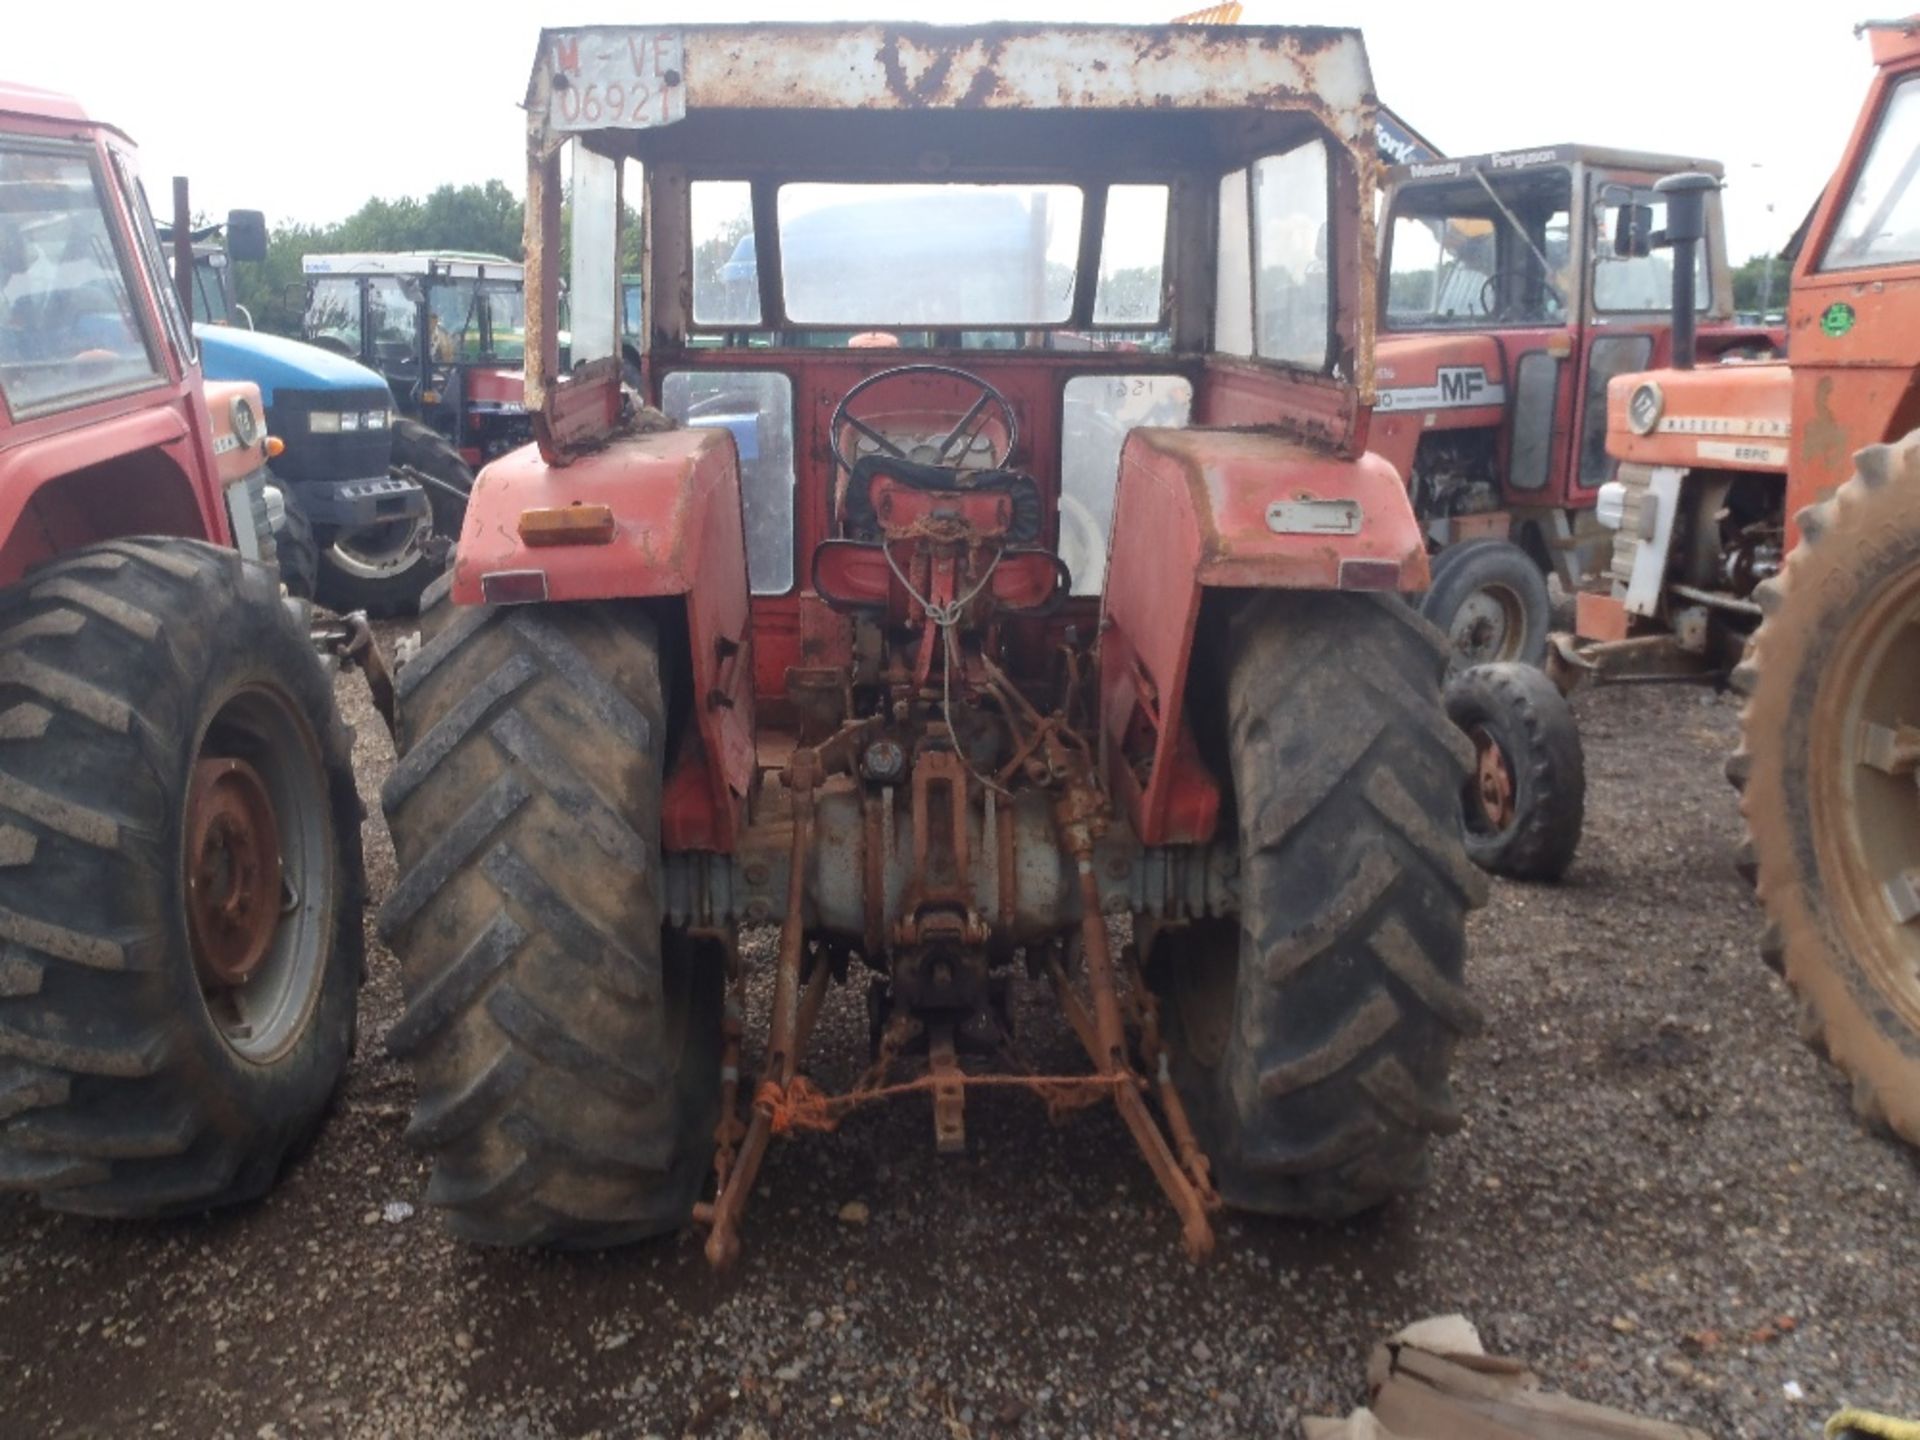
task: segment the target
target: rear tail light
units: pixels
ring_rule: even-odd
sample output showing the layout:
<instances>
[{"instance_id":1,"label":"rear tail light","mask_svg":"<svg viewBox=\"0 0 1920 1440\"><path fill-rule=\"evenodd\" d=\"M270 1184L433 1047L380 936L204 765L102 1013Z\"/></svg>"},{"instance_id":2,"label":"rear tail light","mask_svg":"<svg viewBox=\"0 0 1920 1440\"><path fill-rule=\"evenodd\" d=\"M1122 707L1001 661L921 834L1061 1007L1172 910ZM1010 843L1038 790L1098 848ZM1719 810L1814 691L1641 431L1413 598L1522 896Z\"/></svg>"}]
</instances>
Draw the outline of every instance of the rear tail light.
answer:
<instances>
[{"instance_id":1,"label":"rear tail light","mask_svg":"<svg viewBox=\"0 0 1920 1440\"><path fill-rule=\"evenodd\" d=\"M1392 560L1348 558L1340 561L1338 587L1343 590L1392 591L1399 588L1402 568L1400 562Z\"/></svg>"},{"instance_id":2,"label":"rear tail light","mask_svg":"<svg viewBox=\"0 0 1920 1440\"><path fill-rule=\"evenodd\" d=\"M538 568L484 573L481 577L482 596L486 603L503 605L545 602L548 597L548 585L546 573Z\"/></svg>"}]
</instances>

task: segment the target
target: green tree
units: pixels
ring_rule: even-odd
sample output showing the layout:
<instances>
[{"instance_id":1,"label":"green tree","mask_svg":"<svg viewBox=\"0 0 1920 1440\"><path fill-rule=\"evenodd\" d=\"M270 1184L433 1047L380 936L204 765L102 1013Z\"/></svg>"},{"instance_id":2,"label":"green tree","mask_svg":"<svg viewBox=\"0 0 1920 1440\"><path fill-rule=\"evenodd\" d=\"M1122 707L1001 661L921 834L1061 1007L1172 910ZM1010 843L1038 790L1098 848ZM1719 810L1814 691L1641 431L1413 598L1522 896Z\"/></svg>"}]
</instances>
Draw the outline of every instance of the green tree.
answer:
<instances>
[{"instance_id":1,"label":"green tree","mask_svg":"<svg viewBox=\"0 0 1920 1440\"><path fill-rule=\"evenodd\" d=\"M423 198L371 198L351 215L328 226L286 225L271 231L266 261L234 267L236 298L249 309L259 329L297 336L305 303L302 256L353 251L460 250L502 255L515 260L522 259L524 206L499 179L481 185L441 186Z\"/></svg>"},{"instance_id":2,"label":"green tree","mask_svg":"<svg viewBox=\"0 0 1920 1440\"><path fill-rule=\"evenodd\" d=\"M1742 311L1784 311L1789 285L1790 264L1775 254L1754 255L1733 271L1734 307ZM1768 277L1769 266L1771 270L1770 284Z\"/></svg>"}]
</instances>

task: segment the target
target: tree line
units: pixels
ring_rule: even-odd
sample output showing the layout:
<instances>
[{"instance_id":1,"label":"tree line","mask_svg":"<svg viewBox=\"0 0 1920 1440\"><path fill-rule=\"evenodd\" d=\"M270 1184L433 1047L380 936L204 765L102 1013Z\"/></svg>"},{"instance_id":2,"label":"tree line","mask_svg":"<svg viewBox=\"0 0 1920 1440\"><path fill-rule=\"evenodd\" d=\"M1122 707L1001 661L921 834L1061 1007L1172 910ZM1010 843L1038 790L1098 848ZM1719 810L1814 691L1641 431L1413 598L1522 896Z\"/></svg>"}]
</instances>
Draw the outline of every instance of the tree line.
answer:
<instances>
[{"instance_id":1,"label":"tree line","mask_svg":"<svg viewBox=\"0 0 1920 1440\"><path fill-rule=\"evenodd\" d=\"M234 293L262 330L296 337L300 332L305 299L302 256L348 252L465 251L499 255L518 262L523 259L524 204L498 179L479 184L443 185L423 197L371 198L345 219L324 225L288 224L271 229L265 262L233 266ZM637 212L629 205L624 233L623 269L638 271L641 237ZM569 208L563 199L561 274L566 274Z\"/></svg>"}]
</instances>

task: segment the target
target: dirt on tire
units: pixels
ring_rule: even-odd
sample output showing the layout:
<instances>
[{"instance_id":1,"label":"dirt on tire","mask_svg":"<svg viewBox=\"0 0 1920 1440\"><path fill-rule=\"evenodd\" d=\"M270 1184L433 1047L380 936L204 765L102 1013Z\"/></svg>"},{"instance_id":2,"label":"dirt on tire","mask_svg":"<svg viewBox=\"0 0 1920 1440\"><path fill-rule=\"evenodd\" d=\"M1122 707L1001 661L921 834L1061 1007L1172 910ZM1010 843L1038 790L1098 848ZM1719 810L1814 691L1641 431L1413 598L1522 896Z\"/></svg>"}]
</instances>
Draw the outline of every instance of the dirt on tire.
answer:
<instances>
[{"instance_id":1,"label":"dirt on tire","mask_svg":"<svg viewBox=\"0 0 1920 1440\"><path fill-rule=\"evenodd\" d=\"M1241 851L1240 921L1164 935L1153 968L1167 997L1177 1078L1228 1205L1265 1214L1336 1218L1360 1212L1425 1181L1428 1137L1460 1128L1448 1077L1455 1039L1478 1030L1482 1017L1462 986L1466 912L1485 899L1487 881L1465 856L1457 806L1471 751L1440 705L1439 683L1446 661L1443 636L1395 597L1262 596L1233 617L1227 652L1227 723Z\"/></svg>"},{"instance_id":2,"label":"dirt on tire","mask_svg":"<svg viewBox=\"0 0 1920 1440\"><path fill-rule=\"evenodd\" d=\"M407 1007L388 1035L389 1050L411 1062L418 1093L407 1138L434 1161L426 1196L460 1237L485 1243L599 1247L652 1236L684 1226L709 1169L716 1118L722 965L686 941L663 935L659 827L668 706L654 622L638 603L456 610L439 587L424 628L431 637L398 678L399 758L381 792L401 871L380 915L382 933L400 958Z\"/></svg>"},{"instance_id":3,"label":"dirt on tire","mask_svg":"<svg viewBox=\"0 0 1920 1440\"><path fill-rule=\"evenodd\" d=\"M348 1065L363 965L360 808L330 679L280 598L276 573L223 548L181 539L127 539L84 548L35 571L0 597L0 996L0 1188L28 1191L52 1208L111 1218L182 1214L259 1198L315 1132ZM185 829L196 761L226 755L269 770L258 733L224 720L265 695L283 707L298 740L278 761L303 775L302 814L282 806L280 822L313 851L314 893L285 892L271 945L313 947L312 994L288 1001L284 1039L271 1054L243 1055L212 1015L191 939Z\"/></svg>"}]
</instances>

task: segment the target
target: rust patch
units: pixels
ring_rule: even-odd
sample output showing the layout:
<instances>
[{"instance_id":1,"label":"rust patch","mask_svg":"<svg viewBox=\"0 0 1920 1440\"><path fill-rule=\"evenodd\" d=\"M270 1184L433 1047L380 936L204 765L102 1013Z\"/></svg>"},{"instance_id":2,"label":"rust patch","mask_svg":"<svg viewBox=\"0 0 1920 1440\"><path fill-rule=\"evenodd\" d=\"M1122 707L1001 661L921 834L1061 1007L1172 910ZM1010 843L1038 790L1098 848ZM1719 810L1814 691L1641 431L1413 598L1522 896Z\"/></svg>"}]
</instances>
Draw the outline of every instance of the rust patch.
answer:
<instances>
[{"instance_id":1,"label":"rust patch","mask_svg":"<svg viewBox=\"0 0 1920 1440\"><path fill-rule=\"evenodd\" d=\"M1000 77L994 69L987 67L977 72L968 89L959 102L960 108L981 108L1000 87Z\"/></svg>"}]
</instances>

